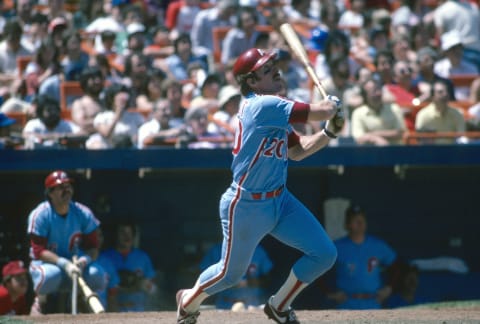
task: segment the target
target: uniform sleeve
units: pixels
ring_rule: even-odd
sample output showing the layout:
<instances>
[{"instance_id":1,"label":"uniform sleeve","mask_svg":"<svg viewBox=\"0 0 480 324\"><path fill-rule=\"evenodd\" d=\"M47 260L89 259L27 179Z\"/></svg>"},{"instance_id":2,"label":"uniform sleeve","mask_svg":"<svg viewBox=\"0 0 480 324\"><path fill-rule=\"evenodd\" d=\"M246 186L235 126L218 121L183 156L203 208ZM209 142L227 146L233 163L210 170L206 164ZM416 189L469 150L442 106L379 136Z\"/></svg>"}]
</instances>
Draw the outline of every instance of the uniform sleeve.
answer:
<instances>
[{"instance_id":1,"label":"uniform sleeve","mask_svg":"<svg viewBox=\"0 0 480 324\"><path fill-rule=\"evenodd\" d=\"M93 212L86 206L80 203L76 202L74 206L78 209L76 210L81 213L83 217L82 232L83 235L88 234L90 234L95 231L98 227L100 223L98 219L94 216Z\"/></svg>"},{"instance_id":2,"label":"uniform sleeve","mask_svg":"<svg viewBox=\"0 0 480 324\"><path fill-rule=\"evenodd\" d=\"M49 231L49 223L47 219L47 215L49 211L49 207L44 205L36 208L30 213L28 220L28 226L27 233L32 234L43 237L48 237Z\"/></svg>"},{"instance_id":3,"label":"uniform sleeve","mask_svg":"<svg viewBox=\"0 0 480 324\"><path fill-rule=\"evenodd\" d=\"M294 105L294 101L282 98L278 96L265 95L259 97L259 101L255 105L253 113L254 113L254 118L258 124L264 127L280 128L287 129L289 125L289 121L292 110Z\"/></svg>"}]
</instances>

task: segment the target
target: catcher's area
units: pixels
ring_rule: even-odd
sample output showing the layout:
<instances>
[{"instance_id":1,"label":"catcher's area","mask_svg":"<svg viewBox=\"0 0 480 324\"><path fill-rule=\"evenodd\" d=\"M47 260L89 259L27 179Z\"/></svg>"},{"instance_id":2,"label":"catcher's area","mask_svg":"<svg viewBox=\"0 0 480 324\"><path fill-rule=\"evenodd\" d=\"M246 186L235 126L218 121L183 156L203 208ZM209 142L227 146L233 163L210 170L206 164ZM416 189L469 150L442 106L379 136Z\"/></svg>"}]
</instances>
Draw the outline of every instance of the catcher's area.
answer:
<instances>
[{"instance_id":1,"label":"catcher's area","mask_svg":"<svg viewBox=\"0 0 480 324\"><path fill-rule=\"evenodd\" d=\"M333 310L311 311L297 311L297 315L301 323L356 323L360 324L377 323L440 323L444 324L459 323L466 324L480 323L480 306L476 305L472 307L409 308L393 310L361 311L337 311ZM60 314L29 317L18 317L27 322L34 323L87 323L91 324L98 323L124 323L133 324L164 323L176 323L176 312L145 312L143 313L124 313L82 314L74 316L66 314ZM198 320L198 324L217 324L221 323L236 324L240 323L245 324L270 324L275 323L267 319L261 310L237 312L227 311L203 310ZM1 317L0 323L4 323ZM13 321L10 323L19 323Z\"/></svg>"}]
</instances>

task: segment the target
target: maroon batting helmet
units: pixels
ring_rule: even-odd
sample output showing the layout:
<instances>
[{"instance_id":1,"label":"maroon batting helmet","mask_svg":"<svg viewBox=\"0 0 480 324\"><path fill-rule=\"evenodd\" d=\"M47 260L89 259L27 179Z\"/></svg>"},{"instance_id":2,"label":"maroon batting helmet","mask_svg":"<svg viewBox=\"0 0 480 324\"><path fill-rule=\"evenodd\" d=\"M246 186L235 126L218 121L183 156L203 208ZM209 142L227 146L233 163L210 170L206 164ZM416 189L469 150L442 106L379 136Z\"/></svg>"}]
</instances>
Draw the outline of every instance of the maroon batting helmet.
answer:
<instances>
[{"instance_id":1,"label":"maroon batting helmet","mask_svg":"<svg viewBox=\"0 0 480 324\"><path fill-rule=\"evenodd\" d=\"M56 170L49 174L45 179L44 186L45 184L45 189L49 189L64 183L70 183L74 181L67 175L67 173L61 170Z\"/></svg>"},{"instance_id":2,"label":"maroon batting helmet","mask_svg":"<svg viewBox=\"0 0 480 324\"><path fill-rule=\"evenodd\" d=\"M233 73L236 78L241 75L256 71L260 68L267 62L271 59L275 59L277 55L277 51L264 51L260 49L255 48L251 48L240 55L237 59L233 67Z\"/></svg>"}]
</instances>

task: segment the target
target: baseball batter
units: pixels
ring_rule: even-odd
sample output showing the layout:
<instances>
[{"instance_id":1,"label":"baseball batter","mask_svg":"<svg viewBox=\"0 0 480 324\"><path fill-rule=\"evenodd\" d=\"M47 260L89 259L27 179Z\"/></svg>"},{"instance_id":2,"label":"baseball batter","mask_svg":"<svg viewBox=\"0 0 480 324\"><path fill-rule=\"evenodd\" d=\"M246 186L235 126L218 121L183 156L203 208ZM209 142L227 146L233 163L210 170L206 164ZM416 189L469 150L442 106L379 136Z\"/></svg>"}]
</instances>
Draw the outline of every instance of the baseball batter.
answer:
<instances>
[{"instance_id":1,"label":"baseball batter","mask_svg":"<svg viewBox=\"0 0 480 324\"><path fill-rule=\"evenodd\" d=\"M74 273L81 273L89 286L94 291L104 289L106 282L103 268L94 261L98 252L97 228L99 223L89 208L82 204L71 200L73 194L72 179L63 171L58 170L51 173L45 179L45 188L46 200L38 205L29 215L27 231L31 241L30 255L32 259L30 266L30 271L34 285L34 289L37 295L37 299L34 305L38 307L39 300L38 296L43 296L61 290L66 290L72 285L68 277L72 278ZM79 258L73 263L72 258L75 254Z\"/></svg>"},{"instance_id":2,"label":"baseball batter","mask_svg":"<svg viewBox=\"0 0 480 324\"><path fill-rule=\"evenodd\" d=\"M306 104L286 99L276 95L282 88L282 79L276 64L276 52L266 52L253 48L239 56L233 67L233 73L240 86L245 100L238 114L239 125L236 131L232 165L233 181L221 198L219 209L223 234L222 257L218 263L212 265L202 272L193 288L179 290L176 295L177 301L177 323L196 323L202 301L209 296L237 284L244 276L256 247L265 235L270 234L278 240L303 252L303 256L294 265L286 281L274 296L270 297L264 308L266 315L278 323L299 323L290 305L299 293L309 284L329 269L334 264L337 254L335 246L313 214L286 189L288 159L300 160L318 151L328 144L330 138L334 138L343 126L339 98L331 97L317 103ZM309 136L300 136L294 132L291 123L304 123L310 120L328 120L322 131Z\"/></svg>"}]
</instances>

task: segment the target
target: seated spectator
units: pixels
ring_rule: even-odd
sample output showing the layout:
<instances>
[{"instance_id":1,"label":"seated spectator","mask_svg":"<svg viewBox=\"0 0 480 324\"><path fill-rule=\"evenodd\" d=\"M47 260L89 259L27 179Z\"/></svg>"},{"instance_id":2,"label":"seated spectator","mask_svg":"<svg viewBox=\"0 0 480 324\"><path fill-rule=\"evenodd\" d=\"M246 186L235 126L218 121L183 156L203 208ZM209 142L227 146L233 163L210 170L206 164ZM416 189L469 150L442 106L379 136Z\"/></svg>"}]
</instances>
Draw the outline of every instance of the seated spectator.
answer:
<instances>
[{"instance_id":1,"label":"seated spectator","mask_svg":"<svg viewBox=\"0 0 480 324\"><path fill-rule=\"evenodd\" d=\"M190 108L198 107L200 106L206 108L209 112L218 110L219 106L218 99L219 91L221 87L221 80L219 76L215 74L210 74L204 80L200 89L200 95L196 96L190 103Z\"/></svg>"},{"instance_id":2,"label":"seated spectator","mask_svg":"<svg viewBox=\"0 0 480 324\"><path fill-rule=\"evenodd\" d=\"M79 137L80 141L84 139L84 135L81 131L78 126L69 121L65 120L61 118L61 109L59 104L56 100L44 95L40 95L35 101L37 118L29 120L23 128L22 135L25 140L25 148L33 149L44 148L59 148L63 146L63 142L69 138Z\"/></svg>"},{"instance_id":3,"label":"seated spectator","mask_svg":"<svg viewBox=\"0 0 480 324\"><path fill-rule=\"evenodd\" d=\"M345 29L355 28L359 29L364 26L365 0L350 0L350 8L344 11L340 16L338 24L338 28Z\"/></svg>"},{"instance_id":4,"label":"seated spectator","mask_svg":"<svg viewBox=\"0 0 480 324\"><path fill-rule=\"evenodd\" d=\"M467 129L469 130L476 131L480 131L480 78L474 81L472 85L471 98L471 102L474 102L475 104L471 106L468 110L469 120L467 120Z\"/></svg>"},{"instance_id":5,"label":"seated spectator","mask_svg":"<svg viewBox=\"0 0 480 324\"><path fill-rule=\"evenodd\" d=\"M174 1L169 3L166 11L165 20L165 26L170 30L171 36L174 40L179 35L185 33L187 34L190 33L193 25L193 22L196 16L202 9L200 5L200 0L183 0L181 1Z\"/></svg>"},{"instance_id":6,"label":"seated spectator","mask_svg":"<svg viewBox=\"0 0 480 324\"><path fill-rule=\"evenodd\" d=\"M351 132L353 137L358 144L367 144L381 146L393 144L402 144L403 135L406 129L405 123L401 109L396 104L384 103L382 100L382 84L380 80L372 78L361 84L361 93L363 98L364 104L353 111L351 119Z\"/></svg>"},{"instance_id":7,"label":"seated spectator","mask_svg":"<svg viewBox=\"0 0 480 324\"><path fill-rule=\"evenodd\" d=\"M412 83L416 84L420 91L420 95L419 99L421 103L422 102L429 100L431 95L431 87L434 81L440 79L444 80L448 85L448 92L451 100L456 100L455 96L454 87L453 83L448 79L442 77L435 73L434 69L434 65L436 61L438 56L437 52L430 47L423 47L418 50L417 56L417 64L418 68L416 77Z\"/></svg>"},{"instance_id":8,"label":"seated spectator","mask_svg":"<svg viewBox=\"0 0 480 324\"><path fill-rule=\"evenodd\" d=\"M371 235L367 234L367 220L365 211L359 205L350 205L345 212L345 228L348 232L347 236L341 238L334 241L338 254L337 261L334 267L335 273L335 286L336 290L327 296L336 302L339 309L379 309L384 301L391 295L392 288L390 283L385 283L382 277L382 270L386 267L392 267L397 257L396 252L384 241Z\"/></svg>"},{"instance_id":9,"label":"seated spectator","mask_svg":"<svg viewBox=\"0 0 480 324\"><path fill-rule=\"evenodd\" d=\"M204 56L199 56L195 55L192 51L192 42L189 34L181 34L178 38L174 40L174 54L167 57L165 63L168 69L168 73L174 78L179 81L183 81L189 78L187 69L189 64L197 61L201 63L204 70L208 72L208 66Z\"/></svg>"},{"instance_id":10,"label":"seated spectator","mask_svg":"<svg viewBox=\"0 0 480 324\"><path fill-rule=\"evenodd\" d=\"M446 83L441 80L435 80L432 86L432 103L422 109L417 113L415 125L415 129L420 132L464 132L466 129L466 123L462 112L448 105L450 100L448 93L448 87ZM437 144L448 144L455 143L455 138L438 138L430 141Z\"/></svg>"},{"instance_id":11,"label":"seated spectator","mask_svg":"<svg viewBox=\"0 0 480 324\"><path fill-rule=\"evenodd\" d=\"M157 288L154 282L155 272L149 256L142 250L135 246L135 242L137 227L132 223L122 222L117 225L115 247L108 249L101 253L101 257L110 260L119 275L119 282L117 300L118 310L121 312L141 312L146 310L147 298L155 293Z\"/></svg>"},{"instance_id":12,"label":"seated spectator","mask_svg":"<svg viewBox=\"0 0 480 324\"><path fill-rule=\"evenodd\" d=\"M248 7L241 7L237 13L237 25L228 31L222 42L221 49L221 62L223 65L227 64L229 60L236 58L245 51L251 48L255 45L256 40L260 33L256 29L258 22L256 11L254 8Z\"/></svg>"},{"instance_id":13,"label":"seated spectator","mask_svg":"<svg viewBox=\"0 0 480 324\"><path fill-rule=\"evenodd\" d=\"M416 85L413 80L413 74L414 72L408 61L401 60L394 62L393 71L393 83L387 84L384 86L384 90L388 91L391 96L393 96L393 101L400 105L405 104L409 105L420 95L420 91Z\"/></svg>"},{"instance_id":14,"label":"seated spectator","mask_svg":"<svg viewBox=\"0 0 480 324\"><path fill-rule=\"evenodd\" d=\"M28 315L30 312L27 306L26 295L29 283L27 269L25 269L22 261L9 261L2 269L2 283L0 286L0 316L24 315Z\"/></svg>"},{"instance_id":15,"label":"seated spectator","mask_svg":"<svg viewBox=\"0 0 480 324\"><path fill-rule=\"evenodd\" d=\"M178 139L176 145L177 148L211 148L225 147L228 143L216 141L219 137L220 133L212 133L208 131L208 112L207 108L200 106L196 107L190 107L185 115L185 119L186 133L182 134Z\"/></svg>"},{"instance_id":16,"label":"seated spectator","mask_svg":"<svg viewBox=\"0 0 480 324\"><path fill-rule=\"evenodd\" d=\"M169 30L164 26L160 25L153 28L153 31L151 31L152 37L152 41L149 45L144 48L143 53L153 58L154 60L155 67L157 65L156 61L161 62L161 59L165 58L174 53L174 48L171 40L169 36ZM173 37L174 40L177 37Z\"/></svg>"},{"instance_id":17,"label":"seated spectator","mask_svg":"<svg viewBox=\"0 0 480 324\"><path fill-rule=\"evenodd\" d=\"M463 51L464 47L459 32L453 30L447 33L446 33L441 36L441 48L445 57L435 63L434 68L435 73L444 78L449 78L450 76L461 75L479 74L479 71L475 65L464 58L463 57ZM457 86L455 89L455 96L456 100L468 100L470 87L463 87Z\"/></svg>"},{"instance_id":18,"label":"seated spectator","mask_svg":"<svg viewBox=\"0 0 480 324\"><path fill-rule=\"evenodd\" d=\"M208 131L212 133L220 133L231 136L235 134L235 129L237 128L238 124L237 114L240 106L241 98L241 94L238 88L230 85L227 85L220 90L219 99L219 110L213 114L212 119L208 127Z\"/></svg>"},{"instance_id":19,"label":"seated spectator","mask_svg":"<svg viewBox=\"0 0 480 324\"><path fill-rule=\"evenodd\" d=\"M172 119L171 120L173 128L184 124L184 117L187 110L183 105L182 100L183 91L181 83L172 78L167 78L162 84L162 97L170 101Z\"/></svg>"},{"instance_id":20,"label":"seated spectator","mask_svg":"<svg viewBox=\"0 0 480 324\"><path fill-rule=\"evenodd\" d=\"M109 56L116 56L117 54L117 50L115 46L116 33L112 30L104 30L100 33L100 37L101 41L97 47L96 45L95 51L99 54L103 54Z\"/></svg>"},{"instance_id":21,"label":"seated spectator","mask_svg":"<svg viewBox=\"0 0 480 324\"><path fill-rule=\"evenodd\" d=\"M276 64L281 73L283 78L286 82L287 92L297 98L301 101L308 102L311 96L310 90L308 87L308 76L306 73L304 68L297 61L292 59L290 52L280 49L278 51Z\"/></svg>"},{"instance_id":22,"label":"seated spectator","mask_svg":"<svg viewBox=\"0 0 480 324\"><path fill-rule=\"evenodd\" d=\"M13 148L21 142L19 140L14 138L11 134L11 125L12 125L16 122L15 119L10 118L6 115L4 113L0 113L0 149L11 148Z\"/></svg>"},{"instance_id":23,"label":"seated spectator","mask_svg":"<svg viewBox=\"0 0 480 324\"><path fill-rule=\"evenodd\" d=\"M13 19L7 22L3 30L4 37L0 44L0 96L5 100L7 99L10 91L9 85L17 78L18 74L16 61L19 56L29 56L33 53L23 47L20 42L23 31L22 25L20 23L17 19Z\"/></svg>"},{"instance_id":24,"label":"seated spectator","mask_svg":"<svg viewBox=\"0 0 480 324\"><path fill-rule=\"evenodd\" d=\"M122 83L128 87L130 95L128 106L131 107L136 107L136 100L139 95L146 92L147 85L146 78L147 72L152 68L152 64L150 58L144 55L140 52L136 52L126 57L125 63L124 76Z\"/></svg>"},{"instance_id":25,"label":"seated spectator","mask_svg":"<svg viewBox=\"0 0 480 324\"><path fill-rule=\"evenodd\" d=\"M142 111L152 111L153 109L154 103L162 98L161 84L165 80L167 76L165 72L157 68L149 69L146 75L146 88L144 93L139 93L136 99L136 103L135 107Z\"/></svg>"},{"instance_id":26,"label":"seated spectator","mask_svg":"<svg viewBox=\"0 0 480 324\"><path fill-rule=\"evenodd\" d=\"M79 75L73 79L79 79L79 77L84 68L88 67L89 58L88 54L82 50L81 45L81 34L77 31L66 31L63 35L63 47L65 51L61 64L65 73L67 75L75 71Z\"/></svg>"},{"instance_id":27,"label":"seated spectator","mask_svg":"<svg viewBox=\"0 0 480 324\"><path fill-rule=\"evenodd\" d=\"M117 140L121 140L122 146L131 147L137 140L137 136L138 128L144 123L144 118L140 113L128 111L128 106L130 95L127 87L120 84L113 84L105 90L105 106L106 110L97 114L93 122L93 124L97 132L90 136L86 143L86 148L91 149L102 149L113 148Z\"/></svg>"},{"instance_id":28,"label":"seated spectator","mask_svg":"<svg viewBox=\"0 0 480 324\"><path fill-rule=\"evenodd\" d=\"M141 149L151 145L165 145L166 140L175 138L181 134L184 130L181 126L174 127L175 123L171 120L171 107L170 102L166 99L160 99L154 103L152 111L152 119L141 125L138 131L138 140L137 147Z\"/></svg>"},{"instance_id":29,"label":"seated spectator","mask_svg":"<svg viewBox=\"0 0 480 324\"><path fill-rule=\"evenodd\" d=\"M235 286L221 292L215 295L214 303L217 309L232 309L233 306L237 311L241 306L240 310L256 308L260 307L268 295L267 289L269 281L269 274L273 268L273 264L264 248L259 244L255 250L247 270L240 282ZM200 263L200 270L203 271L211 265L215 264L221 260L222 244L218 243L211 247L204 256Z\"/></svg>"},{"instance_id":30,"label":"seated spectator","mask_svg":"<svg viewBox=\"0 0 480 324\"><path fill-rule=\"evenodd\" d=\"M87 67L82 72L80 79L80 84L83 91L84 95L73 102L71 110L71 116L72 120L81 130L84 134L89 135L93 134L95 132L95 128L93 122L97 114L104 110L103 104L101 101L100 95L103 89L104 83L104 78L102 73L98 67Z\"/></svg>"}]
</instances>

